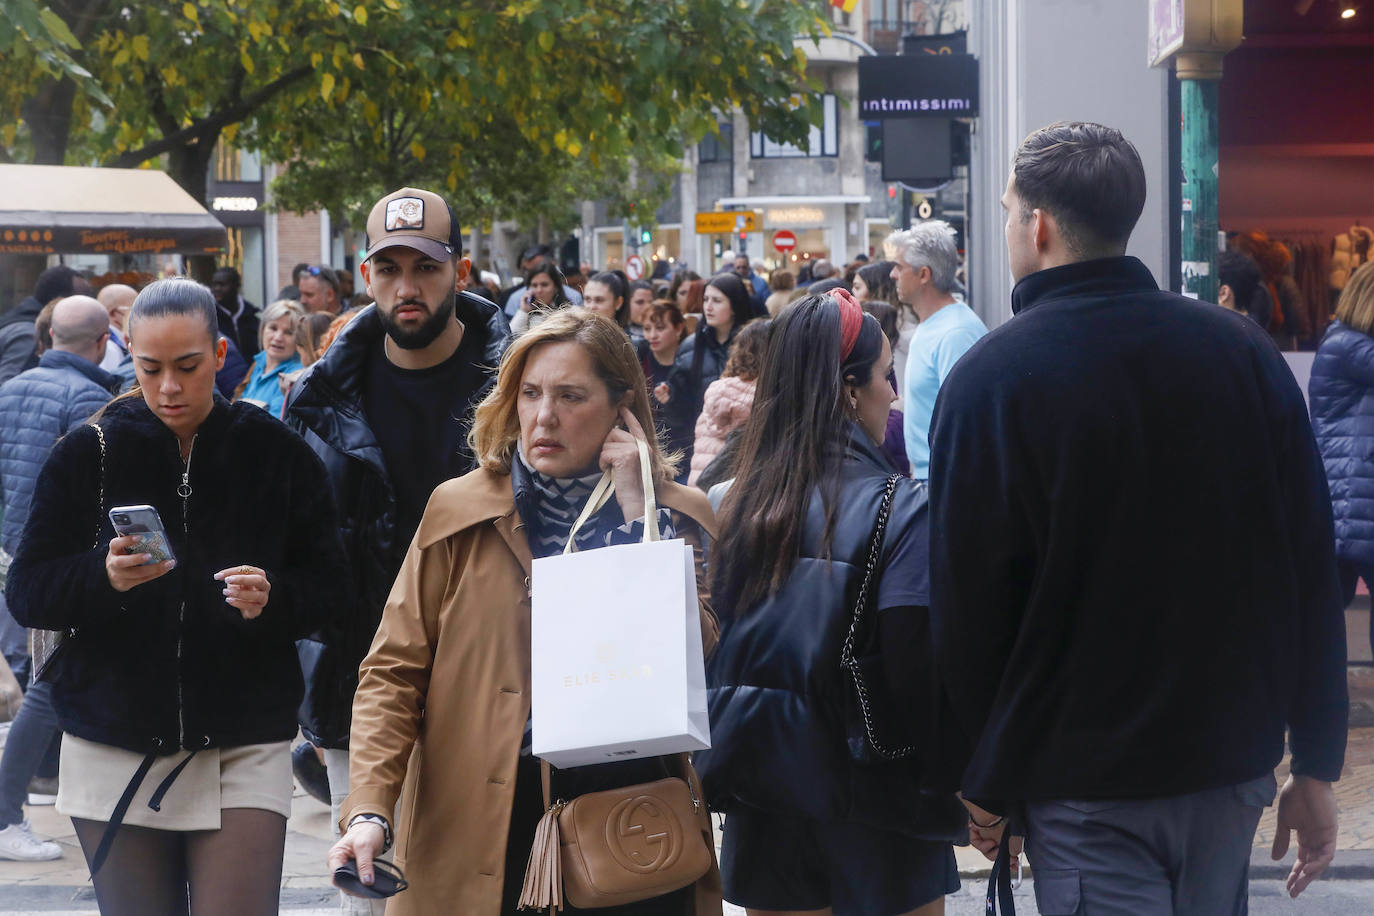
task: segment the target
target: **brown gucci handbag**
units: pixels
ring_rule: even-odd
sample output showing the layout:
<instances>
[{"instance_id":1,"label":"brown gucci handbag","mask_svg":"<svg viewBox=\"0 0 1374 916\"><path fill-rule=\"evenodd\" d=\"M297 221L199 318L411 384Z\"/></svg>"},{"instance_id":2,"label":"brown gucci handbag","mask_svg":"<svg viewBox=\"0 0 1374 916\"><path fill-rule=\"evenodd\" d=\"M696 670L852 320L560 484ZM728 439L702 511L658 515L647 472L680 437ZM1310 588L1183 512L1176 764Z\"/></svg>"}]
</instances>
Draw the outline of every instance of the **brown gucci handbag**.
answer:
<instances>
[{"instance_id":1,"label":"brown gucci handbag","mask_svg":"<svg viewBox=\"0 0 1374 916\"><path fill-rule=\"evenodd\" d=\"M546 762L541 763L543 790L547 812L536 831L519 905L520 909L562 909L564 901L580 909L613 907L650 899L692 885L709 872L714 864L714 846L698 780L686 754L678 755L684 776L582 795L569 802L550 801L550 768Z\"/></svg>"}]
</instances>

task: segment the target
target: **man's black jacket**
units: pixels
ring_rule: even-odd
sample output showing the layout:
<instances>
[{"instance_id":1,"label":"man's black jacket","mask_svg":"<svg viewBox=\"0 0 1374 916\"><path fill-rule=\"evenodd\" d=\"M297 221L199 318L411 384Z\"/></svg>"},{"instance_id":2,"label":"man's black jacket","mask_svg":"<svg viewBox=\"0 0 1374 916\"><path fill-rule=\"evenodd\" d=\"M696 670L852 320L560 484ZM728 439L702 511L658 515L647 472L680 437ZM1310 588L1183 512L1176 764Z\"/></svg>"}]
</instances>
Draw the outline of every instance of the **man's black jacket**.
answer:
<instances>
[{"instance_id":1,"label":"man's black jacket","mask_svg":"<svg viewBox=\"0 0 1374 916\"><path fill-rule=\"evenodd\" d=\"M1303 397L1287 365L1263 329L1238 313L1158 290L1147 268L1133 257L1075 263L1029 275L1013 290L1015 317L983 338L957 363L941 390L933 416L931 473L932 613L937 659L953 711L941 744L966 796L981 801L1164 797L1239 783L1273 770L1283 754L1287 728L1294 772L1333 781L1342 770L1347 714L1343 607L1335 569L1330 498Z\"/></svg>"},{"instance_id":2,"label":"man's black jacket","mask_svg":"<svg viewBox=\"0 0 1374 916\"><path fill-rule=\"evenodd\" d=\"M305 735L321 747L347 748L357 670L373 639L386 600L409 545L407 536L397 534L397 503L379 444L362 408L366 369L373 348L383 346L384 329L375 305L369 307L345 327L323 357L309 367L289 393L285 418L324 462L339 511L341 534L352 574L351 605L335 618L334 626L301 643L300 649L307 682L307 695L299 716ZM477 296L459 292L455 311L468 333L482 337L484 365L492 367L489 387L510 339L508 323L497 306ZM485 390L474 395L474 403L485 394Z\"/></svg>"}]
</instances>

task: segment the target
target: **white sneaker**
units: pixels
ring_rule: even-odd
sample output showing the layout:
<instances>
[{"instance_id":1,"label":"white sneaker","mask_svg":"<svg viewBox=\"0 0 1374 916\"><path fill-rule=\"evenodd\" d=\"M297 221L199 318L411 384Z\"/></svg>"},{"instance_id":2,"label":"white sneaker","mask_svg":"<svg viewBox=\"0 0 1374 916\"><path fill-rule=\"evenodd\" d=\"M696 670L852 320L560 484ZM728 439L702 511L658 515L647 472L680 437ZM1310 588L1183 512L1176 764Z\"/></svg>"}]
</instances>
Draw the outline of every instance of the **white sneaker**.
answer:
<instances>
[{"instance_id":1,"label":"white sneaker","mask_svg":"<svg viewBox=\"0 0 1374 916\"><path fill-rule=\"evenodd\" d=\"M41 841L33 835L28 821L24 820L20 823L12 824L0 831L0 859L19 861L46 861L62 857L62 850L59 844L49 841Z\"/></svg>"}]
</instances>

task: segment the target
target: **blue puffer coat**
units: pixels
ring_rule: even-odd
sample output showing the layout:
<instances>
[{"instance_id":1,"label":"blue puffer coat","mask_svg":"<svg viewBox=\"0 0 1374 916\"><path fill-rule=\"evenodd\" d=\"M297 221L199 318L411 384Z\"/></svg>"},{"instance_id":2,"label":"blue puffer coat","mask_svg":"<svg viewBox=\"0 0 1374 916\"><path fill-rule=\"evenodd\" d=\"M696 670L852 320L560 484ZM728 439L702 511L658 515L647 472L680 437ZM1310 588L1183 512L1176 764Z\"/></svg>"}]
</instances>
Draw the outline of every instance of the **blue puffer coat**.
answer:
<instances>
[{"instance_id":1,"label":"blue puffer coat","mask_svg":"<svg viewBox=\"0 0 1374 916\"><path fill-rule=\"evenodd\" d=\"M71 429L82 424L110 400L118 379L82 357L63 351L49 350L42 355L38 367L26 371L0 385L0 481L3 485L4 511L3 526L0 530L0 543L9 554L15 554L28 515L35 482L55 443Z\"/></svg>"},{"instance_id":2,"label":"blue puffer coat","mask_svg":"<svg viewBox=\"0 0 1374 916\"><path fill-rule=\"evenodd\" d=\"M1363 564L1374 564L1374 339L1337 321L1328 328L1317 351L1308 388L1312 425L1323 459L1332 499L1338 557Z\"/></svg>"}]
</instances>

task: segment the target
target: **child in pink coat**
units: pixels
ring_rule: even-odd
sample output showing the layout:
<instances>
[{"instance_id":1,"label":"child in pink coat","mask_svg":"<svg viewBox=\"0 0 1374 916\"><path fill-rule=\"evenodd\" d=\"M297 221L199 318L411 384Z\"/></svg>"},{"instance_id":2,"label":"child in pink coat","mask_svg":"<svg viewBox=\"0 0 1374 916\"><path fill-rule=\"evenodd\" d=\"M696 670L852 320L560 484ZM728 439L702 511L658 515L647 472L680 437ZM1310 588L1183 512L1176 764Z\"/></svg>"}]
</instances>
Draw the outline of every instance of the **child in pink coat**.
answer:
<instances>
[{"instance_id":1,"label":"child in pink coat","mask_svg":"<svg viewBox=\"0 0 1374 916\"><path fill-rule=\"evenodd\" d=\"M704 395L703 408L695 427L695 441L688 484L695 485L701 474L723 449L727 435L744 425L751 412L756 381L759 374L768 337L769 319L751 321L741 329L733 343L721 377L709 385Z\"/></svg>"}]
</instances>

